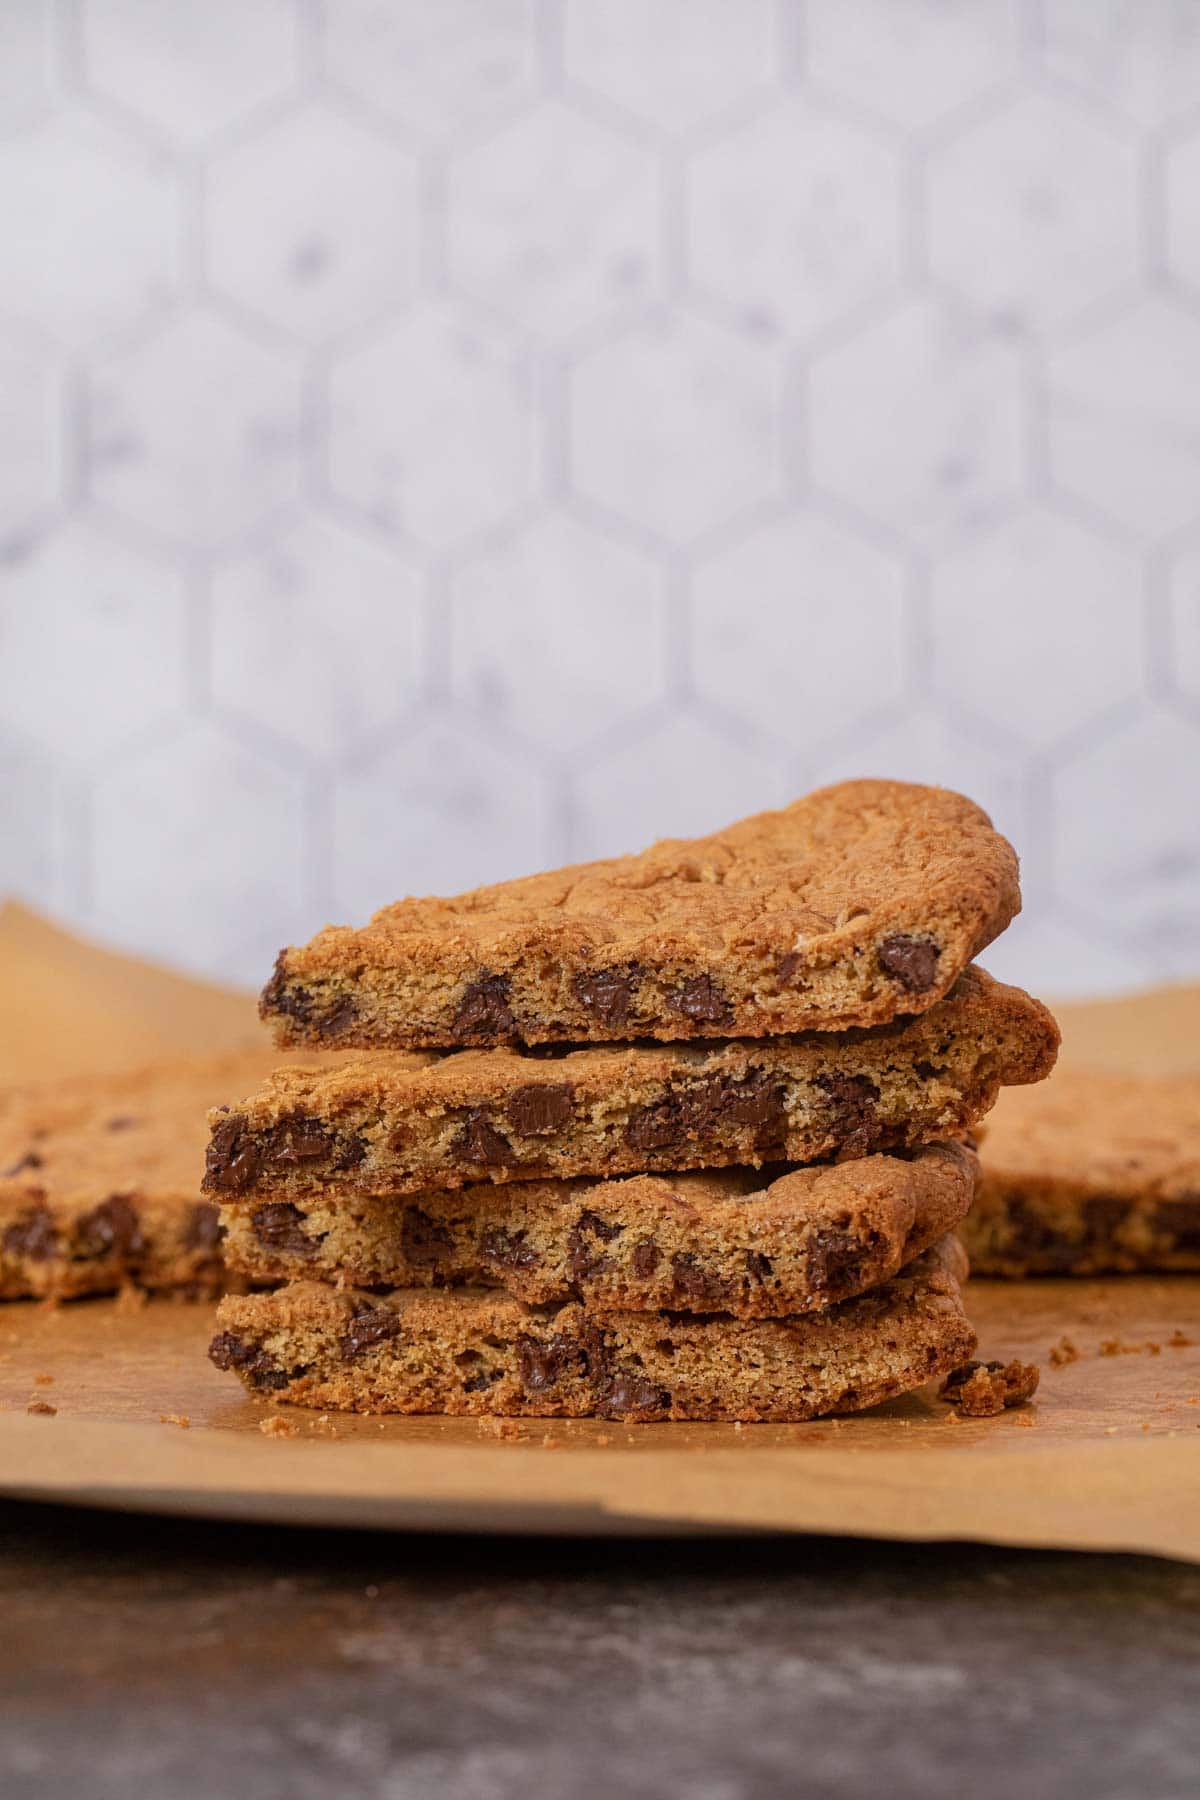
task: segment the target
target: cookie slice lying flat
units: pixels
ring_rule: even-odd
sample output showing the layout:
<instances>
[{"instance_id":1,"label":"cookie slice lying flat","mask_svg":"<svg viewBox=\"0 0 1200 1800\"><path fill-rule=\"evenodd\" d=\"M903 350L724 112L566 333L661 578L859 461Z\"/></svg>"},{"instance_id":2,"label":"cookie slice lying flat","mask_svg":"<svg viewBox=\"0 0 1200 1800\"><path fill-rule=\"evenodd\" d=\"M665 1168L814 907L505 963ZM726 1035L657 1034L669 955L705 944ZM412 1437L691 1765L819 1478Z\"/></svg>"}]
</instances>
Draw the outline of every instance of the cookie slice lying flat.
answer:
<instances>
[{"instance_id":1,"label":"cookie slice lying flat","mask_svg":"<svg viewBox=\"0 0 1200 1800\"><path fill-rule=\"evenodd\" d=\"M1036 1093L1006 1097L989 1120L981 1155L983 1170L976 1206L963 1228L978 1273L1009 1276L1150 1271L1200 1271L1200 1077L1139 1078L1062 1069Z\"/></svg>"},{"instance_id":2,"label":"cookie slice lying flat","mask_svg":"<svg viewBox=\"0 0 1200 1800\"><path fill-rule=\"evenodd\" d=\"M328 927L304 947L283 950L260 1004L280 1043L370 1047L423 1047L743 1036L872 1025L925 1010L946 994L972 959L1005 928L1020 906L1016 856L979 807L947 790L881 781L858 781L827 788L776 812L759 814L703 839L663 841L636 855L560 869L446 898L405 899L383 908L365 928Z\"/></svg>"},{"instance_id":3,"label":"cookie slice lying flat","mask_svg":"<svg viewBox=\"0 0 1200 1800\"><path fill-rule=\"evenodd\" d=\"M0 1299L106 1293L132 1282L151 1289L215 1290L221 1276L217 1208L201 1195L198 1176L206 1133L205 1110L232 1085L262 1080L273 1059L261 1051L159 1066L119 1077L80 1078L0 1095Z\"/></svg>"},{"instance_id":4,"label":"cookie slice lying flat","mask_svg":"<svg viewBox=\"0 0 1200 1800\"><path fill-rule=\"evenodd\" d=\"M946 1241L874 1292L820 1313L765 1320L696 1317L673 1312L591 1311L574 1302L559 1307L530 1307L513 1297L478 1291L365 1293L304 1282L267 1294L223 1300L209 1354L219 1368L236 1371L250 1392L315 1408L350 1411L622 1418L629 1420L802 1420L826 1413L856 1411L920 1386L969 1358L976 1340L963 1312L959 1286L966 1264L954 1239Z\"/></svg>"},{"instance_id":5,"label":"cookie slice lying flat","mask_svg":"<svg viewBox=\"0 0 1200 1800\"><path fill-rule=\"evenodd\" d=\"M250 1098L214 1116L205 1190L221 1197L254 1194L275 1199L408 1193L488 1179L496 1181L817 1160L913 1146L965 1130L991 1106L1000 1085L1041 1080L1053 1065L1059 1034L1040 1003L971 969L948 997L919 1018L867 1032L828 1033L717 1044L589 1047L555 1059L511 1050L454 1054L382 1053L323 1069L297 1066L277 1072Z\"/></svg>"},{"instance_id":6,"label":"cookie slice lying flat","mask_svg":"<svg viewBox=\"0 0 1200 1800\"><path fill-rule=\"evenodd\" d=\"M770 1180L744 1169L603 1181L517 1183L428 1192L412 1199L316 1199L301 1204L238 1201L221 1209L225 1260L230 1267L260 1284L310 1278L353 1286L501 1285L528 1303L545 1304L580 1298L593 1308L646 1310L664 1307L762 1318L823 1308L886 1280L961 1221L972 1200L978 1162L958 1143L929 1146L907 1157L879 1155L844 1164L789 1170Z\"/></svg>"}]
</instances>

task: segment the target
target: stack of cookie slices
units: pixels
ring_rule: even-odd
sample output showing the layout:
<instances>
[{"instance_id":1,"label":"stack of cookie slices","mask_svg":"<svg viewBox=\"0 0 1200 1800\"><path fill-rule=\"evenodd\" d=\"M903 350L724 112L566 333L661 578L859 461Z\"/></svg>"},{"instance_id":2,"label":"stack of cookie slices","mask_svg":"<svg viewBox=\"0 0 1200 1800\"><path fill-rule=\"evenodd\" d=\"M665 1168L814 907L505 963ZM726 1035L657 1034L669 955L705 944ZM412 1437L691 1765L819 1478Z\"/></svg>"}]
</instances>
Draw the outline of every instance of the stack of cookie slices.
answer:
<instances>
[{"instance_id":1,"label":"stack of cookie slices","mask_svg":"<svg viewBox=\"0 0 1200 1800\"><path fill-rule=\"evenodd\" d=\"M363 1050L353 1060L281 1068L247 1100L214 1113L205 1188L220 1202L227 1266L268 1291L225 1298L210 1355L255 1392L313 1407L392 1412L666 1419L795 1420L864 1408L953 1369L975 1346L959 1292L966 1264L953 1233L971 1205L978 1168L964 1137L1005 1085L1039 1081L1053 1066L1058 1032L1043 1006L970 965L1019 907L1016 857L980 810L954 793L881 781L836 786L711 836L441 899L407 900L383 909L364 930L332 928L281 956L262 1003L282 1045Z\"/></svg>"}]
</instances>

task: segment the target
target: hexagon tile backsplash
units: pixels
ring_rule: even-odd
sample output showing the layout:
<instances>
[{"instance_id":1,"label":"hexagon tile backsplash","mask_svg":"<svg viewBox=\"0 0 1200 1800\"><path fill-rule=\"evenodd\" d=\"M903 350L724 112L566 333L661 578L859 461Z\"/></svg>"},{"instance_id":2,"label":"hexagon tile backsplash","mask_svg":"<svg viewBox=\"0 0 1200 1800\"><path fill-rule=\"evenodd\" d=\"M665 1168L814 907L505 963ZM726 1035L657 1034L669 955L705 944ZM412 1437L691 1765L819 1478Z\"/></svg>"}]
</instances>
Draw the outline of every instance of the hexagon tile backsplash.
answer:
<instances>
[{"instance_id":1,"label":"hexagon tile backsplash","mask_svg":"<svg viewBox=\"0 0 1200 1800\"><path fill-rule=\"evenodd\" d=\"M1023 850L1028 910L988 963L1053 995L1200 972L1200 8L1189 0L380 0L23 0L0 15L0 796L0 885L97 936L227 978L261 980L278 945L407 891L442 890L711 826L829 779L865 772L941 780L978 796Z\"/></svg>"}]
</instances>

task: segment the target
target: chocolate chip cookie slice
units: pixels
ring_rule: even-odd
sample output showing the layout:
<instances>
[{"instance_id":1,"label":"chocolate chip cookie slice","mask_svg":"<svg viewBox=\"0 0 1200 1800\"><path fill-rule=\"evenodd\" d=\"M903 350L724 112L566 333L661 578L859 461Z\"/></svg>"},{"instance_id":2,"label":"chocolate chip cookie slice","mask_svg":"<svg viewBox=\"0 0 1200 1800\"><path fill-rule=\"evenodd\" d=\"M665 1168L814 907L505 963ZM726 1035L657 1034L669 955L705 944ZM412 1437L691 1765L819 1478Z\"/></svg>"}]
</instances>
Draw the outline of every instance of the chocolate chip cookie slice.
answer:
<instances>
[{"instance_id":1,"label":"chocolate chip cookie slice","mask_svg":"<svg viewBox=\"0 0 1200 1800\"><path fill-rule=\"evenodd\" d=\"M1007 1096L989 1120L981 1155L983 1171L977 1204L963 1228L974 1268L981 1274L1016 1276L1035 1274L1085 1275L1143 1271L1200 1271L1200 1077L1140 1078L1062 1069L1042 1088L1025 1096Z\"/></svg>"},{"instance_id":2,"label":"chocolate chip cookie slice","mask_svg":"<svg viewBox=\"0 0 1200 1800\"><path fill-rule=\"evenodd\" d=\"M594 1046L554 1058L509 1049L435 1057L427 1053L381 1053L328 1068L297 1066L277 1072L250 1097L213 1116L205 1190L221 1200L248 1195L290 1202L306 1197L414 1193L484 1180L507 1181L859 1157L884 1149L907 1148L964 1131L992 1105L1000 1085L1040 1080L1054 1063L1058 1030L1041 1004L973 968L944 1000L916 1019L868 1030L689 1045Z\"/></svg>"},{"instance_id":3,"label":"chocolate chip cookie slice","mask_svg":"<svg viewBox=\"0 0 1200 1800\"><path fill-rule=\"evenodd\" d=\"M969 1359L976 1339L963 1313L959 1284L966 1267L958 1246L949 1239L875 1291L820 1313L773 1319L703 1318L675 1312L594 1311L577 1304L533 1308L510 1296L475 1291L367 1293L302 1282L269 1294L224 1299L209 1354L217 1367L237 1374L251 1394L324 1410L615 1418L633 1422L668 1420L798 1421L826 1414L858 1411L921 1386Z\"/></svg>"},{"instance_id":4,"label":"chocolate chip cookie slice","mask_svg":"<svg viewBox=\"0 0 1200 1800\"><path fill-rule=\"evenodd\" d=\"M200 1193L199 1166L206 1135L205 1110L232 1084L262 1080L271 1064L267 1053L257 1052L165 1065L114 1078L81 1078L0 1095L0 1299L73 1296L111 1292L130 1282L152 1289L216 1290L222 1276L217 1207Z\"/></svg>"},{"instance_id":5,"label":"chocolate chip cookie slice","mask_svg":"<svg viewBox=\"0 0 1200 1800\"><path fill-rule=\"evenodd\" d=\"M972 1200L978 1164L970 1149L958 1143L929 1146L908 1156L880 1155L842 1164L785 1170L772 1178L744 1169L599 1181L517 1183L428 1192L405 1200L324 1198L297 1203L237 1201L221 1209L226 1265L259 1284L311 1278L358 1287L499 1284L531 1305L582 1299L592 1308L646 1310L664 1308L762 1318L825 1308L886 1280L962 1220Z\"/></svg>"},{"instance_id":6,"label":"chocolate chip cookie slice","mask_svg":"<svg viewBox=\"0 0 1200 1800\"><path fill-rule=\"evenodd\" d=\"M283 950L260 1004L280 1043L372 1047L439 1047L747 1036L872 1025L926 1010L948 992L970 961L1006 927L1020 905L1016 856L977 805L947 790L883 781L857 781L824 789L777 811L751 817L706 838L663 841L640 853L513 880L450 898L407 899L383 908L365 928L328 927L307 945Z\"/></svg>"}]
</instances>

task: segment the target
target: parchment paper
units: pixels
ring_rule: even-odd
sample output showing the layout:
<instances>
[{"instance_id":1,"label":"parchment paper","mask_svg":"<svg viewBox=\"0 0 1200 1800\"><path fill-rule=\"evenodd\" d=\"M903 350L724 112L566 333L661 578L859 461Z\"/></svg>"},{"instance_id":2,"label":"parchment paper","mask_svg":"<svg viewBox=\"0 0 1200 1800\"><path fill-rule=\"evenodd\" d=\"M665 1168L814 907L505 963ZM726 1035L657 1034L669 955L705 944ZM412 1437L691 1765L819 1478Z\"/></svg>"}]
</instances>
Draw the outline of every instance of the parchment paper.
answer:
<instances>
[{"instance_id":1,"label":"parchment paper","mask_svg":"<svg viewBox=\"0 0 1200 1800\"><path fill-rule=\"evenodd\" d=\"M507 1532L654 1533L796 1531L1152 1552L1200 1561L1200 1277L970 1284L967 1299L984 1355L1039 1360L1044 1374L1035 1405L991 1421L961 1421L929 1390L855 1418L796 1426L626 1425L599 1422L358 1419L259 1405L206 1361L211 1307L177 1302L86 1301L53 1308L19 1302L0 1309L0 1493L140 1510L296 1523ZM0 1080L47 1078L262 1040L252 1000L86 946L19 907L0 911ZM1153 1072L1200 1067L1200 987L1176 987L1129 999L1061 1008L1065 1060Z\"/></svg>"}]
</instances>

